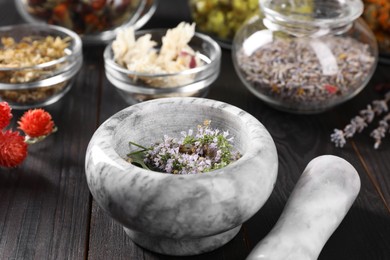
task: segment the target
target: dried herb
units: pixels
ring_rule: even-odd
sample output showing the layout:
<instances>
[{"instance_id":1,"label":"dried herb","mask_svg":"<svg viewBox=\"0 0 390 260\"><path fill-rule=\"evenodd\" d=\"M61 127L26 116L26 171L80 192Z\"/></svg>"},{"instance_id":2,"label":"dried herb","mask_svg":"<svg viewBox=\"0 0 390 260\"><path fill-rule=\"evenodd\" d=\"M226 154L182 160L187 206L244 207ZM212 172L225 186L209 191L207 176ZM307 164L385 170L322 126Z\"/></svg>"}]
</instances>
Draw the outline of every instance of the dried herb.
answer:
<instances>
[{"instance_id":1,"label":"dried herb","mask_svg":"<svg viewBox=\"0 0 390 260\"><path fill-rule=\"evenodd\" d=\"M383 100L374 100L371 105L369 103L365 109L361 110L358 115L351 119L350 124L346 125L343 130L338 129L334 129L334 133L331 136L331 141L334 142L336 147L343 147L346 143L346 139L353 137L356 132L359 133L361 132L374 120L375 116L378 116L388 111L388 106L387 104L390 100L390 91L385 96ZM374 148L376 149L380 146L382 138L384 138L389 129L390 114L388 114L379 122L379 126L371 132L370 136L374 138L375 140Z\"/></svg>"},{"instance_id":2,"label":"dried herb","mask_svg":"<svg viewBox=\"0 0 390 260\"><path fill-rule=\"evenodd\" d=\"M359 42L349 37L326 36L318 40L302 39L298 38L294 39L276 38L270 43L264 45L249 55L242 50L237 51L237 60L238 66L246 80L259 93L280 102L287 107L308 108L327 106L333 101L353 93L360 88L370 74L375 63L375 57L370 52L368 45ZM320 57L322 48L328 50L332 56Z\"/></svg>"},{"instance_id":3,"label":"dried herb","mask_svg":"<svg viewBox=\"0 0 390 260\"><path fill-rule=\"evenodd\" d=\"M118 27L129 21L135 12L139 5L140 1L136 0L119 0L113 1L103 0L85 1L63 0L26 0L26 11L35 18L42 20L50 24L54 24L66 27L80 34L87 34L105 31Z\"/></svg>"},{"instance_id":4,"label":"dried herb","mask_svg":"<svg viewBox=\"0 0 390 260\"><path fill-rule=\"evenodd\" d=\"M390 114L389 112L383 119L379 121L378 126L378 127L371 132L370 136L375 139L374 149L378 149L381 143L387 132L389 132Z\"/></svg>"},{"instance_id":5,"label":"dried herb","mask_svg":"<svg viewBox=\"0 0 390 260\"><path fill-rule=\"evenodd\" d=\"M364 10L363 17L371 29L374 33L378 42L380 49L385 52L390 53L390 1L386 0L364 0L365 7Z\"/></svg>"},{"instance_id":6,"label":"dried herb","mask_svg":"<svg viewBox=\"0 0 390 260\"><path fill-rule=\"evenodd\" d=\"M190 0L189 5L191 9L192 16L194 20L198 25L199 30L209 33L219 38L229 40L233 39L236 32L247 19L259 12L259 7L258 0L240 1L221 1L199 0Z\"/></svg>"},{"instance_id":7,"label":"dried herb","mask_svg":"<svg viewBox=\"0 0 390 260\"><path fill-rule=\"evenodd\" d=\"M2 45L0 49L0 68L16 69L11 71L2 71L0 74L0 82L7 83L22 83L36 81L40 79L45 78L53 72L51 71L57 69L56 65L44 70L40 69L18 70L16 68L21 68L32 67L41 64L56 60L65 56L66 54L65 50L69 47L69 38L65 38L49 36L45 37L39 37L39 38L31 36L32 37L25 37L18 42L11 37L2 37L1 40Z\"/></svg>"},{"instance_id":8,"label":"dried herb","mask_svg":"<svg viewBox=\"0 0 390 260\"><path fill-rule=\"evenodd\" d=\"M55 64L44 69L40 68L33 68L37 65L57 60L67 55L66 50L69 46L69 38L53 37L54 36L40 37L33 36L29 37L25 37L18 42L14 39L10 37L5 37L1 38L2 45L0 49L0 67L7 69L0 72L0 83L18 84L38 81L52 76L57 70L61 68L62 64ZM26 104L34 104L37 102L41 102L63 90L66 86L68 82L62 82L50 86L25 89L0 90L0 99L11 103ZM28 67L32 67L27 69L23 69ZM20 70L17 68L23 68Z\"/></svg>"},{"instance_id":9,"label":"dried herb","mask_svg":"<svg viewBox=\"0 0 390 260\"><path fill-rule=\"evenodd\" d=\"M136 38L133 27L129 27L118 31L116 38L112 44L112 48L115 62L121 66L133 72L143 74L156 75L173 74L204 65L199 52L192 49L189 44L195 33L195 23L191 24L182 22L174 28L168 30L161 40L161 47L157 42L153 40L151 34L146 34ZM194 75L183 74L183 75L153 77L133 76L129 75L134 81L138 81L149 86L161 88L175 87L188 84L194 80Z\"/></svg>"},{"instance_id":10,"label":"dried herb","mask_svg":"<svg viewBox=\"0 0 390 260\"><path fill-rule=\"evenodd\" d=\"M210 128L210 120L205 120L203 125L199 125L195 134L191 129L187 132L182 132L182 136L179 140L165 135L162 142L157 143L150 147L145 147L130 141L130 146L135 146L141 149L127 154L129 162L149 170L153 170L166 173L179 174L193 174L206 172L222 168L235 161L241 157L240 153L234 150L232 145L233 137L230 137L228 131L222 131Z\"/></svg>"}]
</instances>

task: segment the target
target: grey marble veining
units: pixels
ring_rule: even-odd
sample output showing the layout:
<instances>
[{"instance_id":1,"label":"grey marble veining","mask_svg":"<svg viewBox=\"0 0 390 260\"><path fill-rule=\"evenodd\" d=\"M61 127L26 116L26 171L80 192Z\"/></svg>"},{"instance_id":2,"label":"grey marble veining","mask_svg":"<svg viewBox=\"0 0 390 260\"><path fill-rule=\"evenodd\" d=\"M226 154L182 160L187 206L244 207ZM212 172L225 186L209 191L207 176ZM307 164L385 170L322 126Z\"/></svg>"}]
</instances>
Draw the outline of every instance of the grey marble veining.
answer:
<instances>
[{"instance_id":1,"label":"grey marble veining","mask_svg":"<svg viewBox=\"0 0 390 260\"><path fill-rule=\"evenodd\" d=\"M127 234L138 244L152 251L172 255L191 255L206 252L221 246L233 238L239 230L241 225L259 210L271 194L276 180L278 167L277 154L274 142L265 127L255 118L241 109L222 102L200 98L164 98L137 104L118 112L101 125L92 138L87 149L86 162L86 174L89 188L95 200L110 216L123 225ZM242 158L224 168L207 173L192 175L174 175L148 171L127 163L123 158L130 152L128 142L132 141L147 146L162 139L164 134L179 137L182 130L194 129L206 119L211 120L211 126L223 130L228 130L235 139L234 145L242 154Z\"/></svg>"},{"instance_id":2,"label":"grey marble veining","mask_svg":"<svg viewBox=\"0 0 390 260\"><path fill-rule=\"evenodd\" d=\"M360 178L353 166L342 158L330 155L325 155L313 159L307 166L297 183L291 195L283 212L275 226L267 236L255 247L247 258L247 260L312 260L317 259L322 249L326 242L341 222L352 205L360 190Z\"/></svg>"},{"instance_id":3,"label":"grey marble veining","mask_svg":"<svg viewBox=\"0 0 390 260\"><path fill-rule=\"evenodd\" d=\"M153 250L162 254L172 254L172 248L176 249L174 253L176 255L191 255L204 253L213 250L230 241L240 231L241 225L220 234L206 237L185 239L174 239L165 237L161 237L151 236L147 234L140 232L136 232L132 230L125 228L126 233L134 242L143 247L148 248L153 248Z\"/></svg>"}]
</instances>

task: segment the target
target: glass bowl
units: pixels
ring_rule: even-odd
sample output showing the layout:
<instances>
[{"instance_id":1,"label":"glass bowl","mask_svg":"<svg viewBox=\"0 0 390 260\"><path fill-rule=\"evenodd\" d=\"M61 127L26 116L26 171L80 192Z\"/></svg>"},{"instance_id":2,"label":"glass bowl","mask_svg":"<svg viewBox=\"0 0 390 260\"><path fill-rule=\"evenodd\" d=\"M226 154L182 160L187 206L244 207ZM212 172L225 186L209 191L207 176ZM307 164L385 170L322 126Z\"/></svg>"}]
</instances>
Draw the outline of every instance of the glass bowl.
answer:
<instances>
[{"instance_id":1,"label":"glass bowl","mask_svg":"<svg viewBox=\"0 0 390 260\"><path fill-rule=\"evenodd\" d=\"M68 46L64 49L65 54L59 58L36 65L17 66L13 65L5 65L3 61L0 64L0 101L7 101L14 109L25 109L35 107L39 107L51 104L57 101L69 91L74 80L75 76L80 69L82 64L82 43L80 37L75 33L65 28L52 25L36 24L23 24L19 25L0 27L0 37L2 41L0 44L0 49L5 50L4 45L6 37L12 38L16 43L20 43L21 40L26 37L36 42L45 40L50 36L54 38L59 37L68 41Z\"/></svg>"},{"instance_id":2,"label":"glass bowl","mask_svg":"<svg viewBox=\"0 0 390 260\"><path fill-rule=\"evenodd\" d=\"M16 0L16 6L18 11L27 22L36 23L44 23L58 25L72 30L80 35L84 43L91 44L108 42L114 38L119 27L133 25L138 29L148 21L155 11L157 4L157 0L128 0L108 1L104 0L88 1L74 0L76 1L62 0Z\"/></svg>"},{"instance_id":3,"label":"glass bowl","mask_svg":"<svg viewBox=\"0 0 390 260\"><path fill-rule=\"evenodd\" d=\"M318 113L329 109L350 99L359 93L367 84L374 72L378 61L378 50L376 40L372 32L363 20L359 18L363 11L363 4L360 0L318 1L295 1L296 5L292 5L290 0L276 1L272 0L260 1L264 16L256 16L243 26L236 34L233 45L232 57L235 68L244 85L256 96L275 108L289 112L298 113Z\"/></svg>"},{"instance_id":4,"label":"glass bowl","mask_svg":"<svg viewBox=\"0 0 390 260\"><path fill-rule=\"evenodd\" d=\"M219 74L221 57L221 50L219 46L213 39L206 35L200 33L196 33L189 43L189 45L192 49L200 53L200 58L204 64L198 67L189 69L176 73L156 74L140 73L129 70L115 62L111 42L106 48L104 52L105 70L107 78L115 87L128 104L133 104L144 101L158 98L171 97L185 97L189 96L202 97L207 95L210 85L215 81ZM162 38L166 33L167 29L150 29L152 30L135 31L135 37L136 39L146 34L150 34L153 41L157 42L157 49L161 47L162 42Z\"/></svg>"},{"instance_id":5,"label":"glass bowl","mask_svg":"<svg viewBox=\"0 0 390 260\"><path fill-rule=\"evenodd\" d=\"M378 44L380 61L390 65L390 1L370 0L363 0L365 8L364 9L363 18L369 26L373 32L376 37Z\"/></svg>"},{"instance_id":6,"label":"glass bowl","mask_svg":"<svg viewBox=\"0 0 390 260\"><path fill-rule=\"evenodd\" d=\"M139 17L136 21L134 25L133 25L136 31L137 30L141 28L148 22L155 12L159 3L160 0L146 0L146 2L143 7L141 11L141 13Z\"/></svg>"},{"instance_id":7,"label":"glass bowl","mask_svg":"<svg viewBox=\"0 0 390 260\"><path fill-rule=\"evenodd\" d=\"M230 49L235 33L249 18L259 12L259 7L258 0L241 1L231 0L190 0L188 1L192 19L196 22L198 30L211 36L224 48Z\"/></svg>"}]
</instances>

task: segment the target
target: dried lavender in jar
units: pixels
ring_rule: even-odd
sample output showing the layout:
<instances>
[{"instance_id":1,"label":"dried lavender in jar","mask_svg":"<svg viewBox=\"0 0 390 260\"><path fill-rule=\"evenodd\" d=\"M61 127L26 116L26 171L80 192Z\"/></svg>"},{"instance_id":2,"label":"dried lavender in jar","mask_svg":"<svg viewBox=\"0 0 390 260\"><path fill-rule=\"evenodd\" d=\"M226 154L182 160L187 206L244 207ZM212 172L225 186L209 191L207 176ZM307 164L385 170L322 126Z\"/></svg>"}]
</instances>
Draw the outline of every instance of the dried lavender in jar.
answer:
<instances>
[{"instance_id":1,"label":"dried lavender in jar","mask_svg":"<svg viewBox=\"0 0 390 260\"><path fill-rule=\"evenodd\" d=\"M275 38L271 43L267 43L248 56L241 50L237 52L237 63L247 82L258 92L288 106L306 108L327 106L331 101L336 103L357 90L368 80L376 57L369 51L369 46L349 37L326 36L319 39L295 38L291 39L281 38Z\"/></svg>"}]
</instances>

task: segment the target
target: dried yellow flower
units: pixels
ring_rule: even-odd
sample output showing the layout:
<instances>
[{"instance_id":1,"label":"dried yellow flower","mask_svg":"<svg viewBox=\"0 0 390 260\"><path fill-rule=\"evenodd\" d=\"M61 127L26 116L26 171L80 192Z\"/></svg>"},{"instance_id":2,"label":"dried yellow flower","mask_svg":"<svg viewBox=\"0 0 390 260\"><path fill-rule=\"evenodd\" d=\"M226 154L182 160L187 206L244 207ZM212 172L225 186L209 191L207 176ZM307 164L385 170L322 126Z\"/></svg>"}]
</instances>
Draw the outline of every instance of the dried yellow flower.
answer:
<instances>
[{"instance_id":1,"label":"dried yellow flower","mask_svg":"<svg viewBox=\"0 0 390 260\"><path fill-rule=\"evenodd\" d=\"M48 36L44 38L24 37L20 42L16 42L12 37L4 37L0 39L3 46L0 50L0 67L5 68L22 68L31 67L58 59L66 55L66 51L65 51L69 44L69 40L57 37ZM48 74L50 74L50 71L46 71L34 69L29 70L17 71L12 71L0 74L0 81L7 83L18 83L29 82L43 78ZM54 66L53 70L57 68Z\"/></svg>"},{"instance_id":2,"label":"dried yellow flower","mask_svg":"<svg viewBox=\"0 0 390 260\"><path fill-rule=\"evenodd\" d=\"M56 60L68 55L67 50L69 46L70 38L64 38L49 36L43 38L33 36L29 37L25 37L18 42L11 37L2 37L1 40L2 45L0 49L0 68L7 69L0 72L0 82L13 84L22 83L27 83L36 81L47 78L60 69L65 64L54 64L40 69L35 66ZM0 90L0 99L10 102L29 104L34 104L34 102L41 102L61 91L66 86L65 82L49 86L29 89Z\"/></svg>"}]
</instances>

